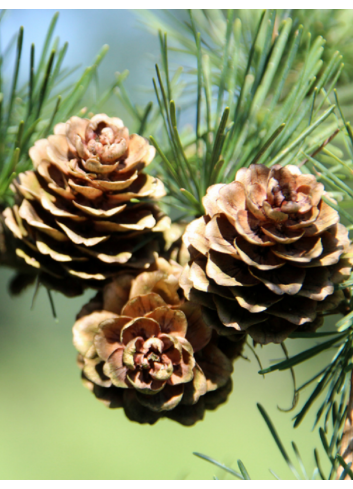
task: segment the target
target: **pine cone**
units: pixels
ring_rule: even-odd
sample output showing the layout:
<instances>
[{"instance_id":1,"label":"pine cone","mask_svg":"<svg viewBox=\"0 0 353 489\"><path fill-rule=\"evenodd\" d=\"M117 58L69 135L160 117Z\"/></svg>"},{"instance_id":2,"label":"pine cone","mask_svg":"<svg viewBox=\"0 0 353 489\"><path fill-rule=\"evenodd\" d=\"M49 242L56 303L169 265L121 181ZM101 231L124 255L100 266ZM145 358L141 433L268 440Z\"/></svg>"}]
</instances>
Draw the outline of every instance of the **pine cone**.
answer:
<instances>
[{"instance_id":1,"label":"pine cone","mask_svg":"<svg viewBox=\"0 0 353 489\"><path fill-rule=\"evenodd\" d=\"M79 363L86 385L110 407L123 407L128 417L136 421L152 423L180 405L180 411L186 412L181 406L189 406L183 424L192 424L206 408L205 400L192 409L206 393L216 391L228 384L233 363L217 344L218 334L212 335L212 330L203 322L199 306L180 298L178 294L178 283L181 267L175 263L158 258L155 271L144 272L135 278L124 275L119 276L82 310L73 328L74 344L79 353ZM225 399L223 393L219 399Z\"/></svg>"},{"instance_id":2,"label":"pine cone","mask_svg":"<svg viewBox=\"0 0 353 489\"><path fill-rule=\"evenodd\" d=\"M164 195L163 184L157 179L141 172L153 159L155 151L144 138L136 134L129 135L128 130L120 119L98 114L88 120L73 116L69 121L55 126L55 134L40 140L29 151L35 170L20 174L15 184L18 204L4 211L5 222L18 241L17 254L33 267L44 271L59 279L68 276L95 283L102 281L122 270L148 268L154 261L154 253L158 247L156 237L169 226L170 221L155 204L142 200L146 197L158 198Z\"/></svg>"},{"instance_id":3,"label":"pine cone","mask_svg":"<svg viewBox=\"0 0 353 489\"><path fill-rule=\"evenodd\" d=\"M246 331L257 342L264 344L271 342L280 343L294 330L316 330L323 322L323 314L335 310L344 298L342 291L335 291L335 284L342 282L350 276L353 260L345 256L350 246L347 229L339 221L339 214L323 200L324 188L312 175L302 174L298 167L290 165L283 167L276 165L270 169L262 165L253 165L238 171L235 181L229 184L219 184L211 186L203 200L206 215L192 222L186 229L184 240L192 258L184 270L180 281L187 299L202 303L205 321L224 336Z\"/></svg>"}]
</instances>

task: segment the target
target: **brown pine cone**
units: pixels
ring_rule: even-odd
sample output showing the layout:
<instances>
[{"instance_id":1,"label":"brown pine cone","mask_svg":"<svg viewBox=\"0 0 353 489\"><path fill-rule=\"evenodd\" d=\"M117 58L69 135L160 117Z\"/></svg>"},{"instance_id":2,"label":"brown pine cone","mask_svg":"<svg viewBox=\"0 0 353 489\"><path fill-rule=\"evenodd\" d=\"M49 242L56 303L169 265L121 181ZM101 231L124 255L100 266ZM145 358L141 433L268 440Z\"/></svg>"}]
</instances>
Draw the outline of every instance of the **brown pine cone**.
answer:
<instances>
[{"instance_id":1,"label":"brown pine cone","mask_svg":"<svg viewBox=\"0 0 353 489\"><path fill-rule=\"evenodd\" d=\"M181 267L175 263L158 258L155 271L144 272L135 278L122 275L106 286L102 293L83 308L73 328L74 344L79 353L79 363L85 383L90 390L109 407L123 407L128 417L134 421L152 423L179 407L171 417L185 424L192 424L202 417L207 405L206 398L199 403L201 397L226 386L229 394L229 380L233 369L231 360L217 344L218 336L203 322L199 306L178 297L178 283ZM210 403L210 409L217 407L217 394ZM219 403L224 402L227 397L222 390L219 397Z\"/></svg>"},{"instance_id":2,"label":"brown pine cone","mask_svg":"<svg viewBox=\"0 0 353 489\"><path fill-rule=\"evenodd\" d=\"M238 171L235 181L229 184L219 184L211 186L202 200L207 214L189 224L183 237L191 256L189 263L184 269L180 282L188 299L202 304L206 322L223 335L233 335L238 332L248 332L256 342L264 344L271 342L280 343L294 330L316 330L323 322L323 315L336 309L344 299L342 291L335 291L335 284L341 283L350 276L353 260L345 255L351 246L347 230L339 221L339 214L323 200L324 188L313 175L302 174L298 167L290 165L283 167L276 165L270 169L262 165L252 165Z\"/></svg>"},{"instance_id":3,"label":"brown pine cone","mask_svg":"<svg viewBox=\"0 0 353 489\"><path fill-rule=\"evenodd\" d=\"M29 152L35 169L21 174L15 182L17 205L4 211L5 222L17 239L17 254L33 267L44 271L58 279L69 276L94 283L105 280L121 270L147 268L155 261L154 252L159 249L157 237L162 238L162 233L170 224L169 218L163 214L155 204L144 199L158 198L164 195L163 184L157 179L141 172L152 160L156 151L144 138L136 134L129 135L128 130L120 119L99 114L89 119L73 117L67 122L55 126L55 134L36 142Z\"/></svg>"}]
</instances>

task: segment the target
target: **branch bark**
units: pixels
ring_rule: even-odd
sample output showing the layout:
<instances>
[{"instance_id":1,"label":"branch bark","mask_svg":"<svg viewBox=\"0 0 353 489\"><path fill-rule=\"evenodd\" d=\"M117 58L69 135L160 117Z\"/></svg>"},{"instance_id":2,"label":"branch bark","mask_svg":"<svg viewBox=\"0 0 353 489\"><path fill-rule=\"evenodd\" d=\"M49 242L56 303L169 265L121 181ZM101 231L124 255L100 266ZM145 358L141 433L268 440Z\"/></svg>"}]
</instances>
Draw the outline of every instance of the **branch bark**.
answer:
<instances>
[{"instance_id":1,"label":"branch bark","mask_svg":"<svg viewBox=\"0 0 353 489\"><path fill-rule=\"evenodd\" d=\"M346 463L347 464L351 463L351 470L353 466L353 372L352 370L351 378L351 382L350 395L349 399L346 419L341 440L340 454ZM338 470L336 479L339 479L344 469L341 465ZM347 474L343 480L351 480L350 476Z\"/></svg>"}]
</instances>

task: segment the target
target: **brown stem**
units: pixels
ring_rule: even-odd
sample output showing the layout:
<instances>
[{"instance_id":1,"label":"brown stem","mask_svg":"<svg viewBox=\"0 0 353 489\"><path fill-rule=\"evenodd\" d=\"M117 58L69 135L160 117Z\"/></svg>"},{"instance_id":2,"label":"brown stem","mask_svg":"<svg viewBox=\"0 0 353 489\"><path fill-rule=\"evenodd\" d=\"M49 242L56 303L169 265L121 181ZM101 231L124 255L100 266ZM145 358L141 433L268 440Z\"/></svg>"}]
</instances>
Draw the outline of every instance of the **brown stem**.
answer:
<instances>
[{"instance_id":1,"label":"brown stem","mask_svg":"<svg viewBox=\"0 0 353 489\"><path fill-rule=\"evenodd\" d=\"M351 382L350 395L349 399L346 420L344 426L341 442L340 453L346 464L352 463L351 468L353 467L353 372L352 370L351 378ZM342 466L338 468L336 480L337 478L338 480L344 469ZM351 480L350 476L347 474L344 480Z\"/></svg>"},{"instance_id":2,"label":"brown stem","mask_svg":"<svg viewBox=\"0 0 353 489\"><path fill-rule=\"evenodd\" d=\"M336 129L333 134L326 139L321 145L319 148L318 148L310 155L311 157L312 158L318 154L327 144L329 144L340 131L339 129ZM304 164L308 163L309 159L305 159L296 166L300 167L304 165Z\"/></svg>"}]
</instances>

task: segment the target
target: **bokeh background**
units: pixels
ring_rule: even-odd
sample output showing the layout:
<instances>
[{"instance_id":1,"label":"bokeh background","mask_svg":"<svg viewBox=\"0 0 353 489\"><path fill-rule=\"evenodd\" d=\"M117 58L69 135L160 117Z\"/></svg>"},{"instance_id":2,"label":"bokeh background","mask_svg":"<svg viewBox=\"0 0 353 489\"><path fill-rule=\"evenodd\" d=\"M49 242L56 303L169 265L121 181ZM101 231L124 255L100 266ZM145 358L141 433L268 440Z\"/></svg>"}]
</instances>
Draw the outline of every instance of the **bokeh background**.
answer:
<instances>
[{"instance_id":1,"label":"bokeh background","mask_svg":"<svg viewBox=\"0 0 353 489\"><path fill-rule=\"evenodd\" d=\"M207 412L204 420L191 427L184 427L171 420L163 419L153 426L139 425L128 420L122 410L109 410L82 386L71 335L71 329L77 313L94 293L89 291L79 298L69 299L54 293L58 320L54 321L46 292L41 288L32 309L33 288L27 290L18 298L9 297L7 286L13 272L5 268L0 268L0 479L192 479L233 478L220 469L194 456L192 452L202 452L237 470L237 459L242 460L253 479L272 479L269 467L285 480L293 478L255 405L259 401L270 415L290 455L295 459L290 444L293 439L299 448L310 476L314 466L313 448L321 446L316 429L311 432L315 407L299 428L293 431L291 420L296 410L288 414L277 409L291 407L293 392L292 379L289 372L274 372L264 378L258 374L259 367L250 350L245 348L244 355L249 358L236 361L233 377L233 391L227 403L216 410ZM127 85L133 102L142 104L154 99L151 80L159 53L158 39L143 28L134 11L122 10L61 10L56 34L69 43L66 65L88 67L103 44L110 44L110 50L99 71L99 86L103 91L113 80L114 72L129 69L130 75ZM9 10L1 28L1 41L4 46L22 24L25 29L22 81L27 77L30 44L34 42L39 49L42 44L54 10ZM323 367L330 357L329 352L296 368L298 386ZM257 351L264 366L284 357L279 346L271 345ZM116 97L101 110L122 118L129 126L129 117ZM291 355L311 345L312 341L288 340L287 346ZM302 405L310 391L304 391L297 407ZM329 465L320 447L323 469ZM9 65L9 81L13 70Z\"/></svg>"}]
</instances>

